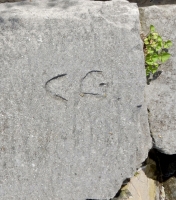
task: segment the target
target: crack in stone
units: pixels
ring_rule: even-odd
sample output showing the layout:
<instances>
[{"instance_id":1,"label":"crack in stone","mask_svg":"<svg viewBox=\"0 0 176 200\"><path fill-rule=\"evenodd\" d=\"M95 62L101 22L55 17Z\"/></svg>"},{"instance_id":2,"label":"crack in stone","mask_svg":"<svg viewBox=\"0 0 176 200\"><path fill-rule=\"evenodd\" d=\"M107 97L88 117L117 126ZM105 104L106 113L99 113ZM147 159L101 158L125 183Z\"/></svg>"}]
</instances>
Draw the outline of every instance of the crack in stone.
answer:
<instances>
[{"instance_id":1,"label":"crack in stone","mask_svg":"<svg viewBox=\"0 0 176 200\"><path fill-rule=\"evenodd\" d=\"M149 119L149 115L150 111L147 107L148 117L148 123L149 127L150 135L152 139L152 140L153 147L151 148L156 148L155 141L155 140L152 134L150 120Z\"/></svg>"}]
</instances>

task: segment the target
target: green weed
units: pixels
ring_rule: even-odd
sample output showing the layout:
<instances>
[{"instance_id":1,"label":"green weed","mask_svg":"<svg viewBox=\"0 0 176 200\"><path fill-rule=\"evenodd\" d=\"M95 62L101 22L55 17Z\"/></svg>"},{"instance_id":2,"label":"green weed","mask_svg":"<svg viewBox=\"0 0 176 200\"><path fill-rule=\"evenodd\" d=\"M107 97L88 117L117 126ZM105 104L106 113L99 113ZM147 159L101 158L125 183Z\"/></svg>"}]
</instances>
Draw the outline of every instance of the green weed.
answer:
<instances>
[{"instance_id":1,"label":"green weed","mask_svg":"<svg viewBox=\"0 0 176 200\"><path fill-rule=\"evenodd\" d=\"M164 41L160 35L155 31L155 27L152 25L151 24L149 34L145 37L143 38L144 44L145 63L146 72L146 76L149 77L151 73L152 74L153 74L157 72L158 68L161 64L165 62L169 59L171 55L168 52L168 48L172 46L172 42L170 40L166 41Z\"/></svg>"}]
</instances>

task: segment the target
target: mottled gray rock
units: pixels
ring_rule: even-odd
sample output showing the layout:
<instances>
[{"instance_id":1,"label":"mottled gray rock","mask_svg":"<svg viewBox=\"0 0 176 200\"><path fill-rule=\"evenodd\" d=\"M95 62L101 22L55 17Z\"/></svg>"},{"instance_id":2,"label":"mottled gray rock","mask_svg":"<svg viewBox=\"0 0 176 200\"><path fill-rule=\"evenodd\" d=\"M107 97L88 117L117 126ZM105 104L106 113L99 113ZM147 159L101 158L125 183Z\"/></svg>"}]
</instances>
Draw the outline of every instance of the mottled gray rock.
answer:
<instances>
[{"instance_id":1,"label":"mottled gray rock","mask_svg":"<svg viewBox=\"0 0 176 200\"><path fill-rule=\"evenodd\" d=\"M173 43L173 47L169 51L173 56L168 60L166 64L161 65L159 70L162 71L161 75L155 80L153 80L147 88L146 92L146 96L147 104L149 111L149 115L150 129L155 142L156 148L163 152L167 154L176 154L176 93L176 45L175 47L176 42L176 38L175 27L176 17L174 13L176 12L176 5L172 5L170 6L155 6L140 8L142 28L145 33L147 33L151 24L155 26L160 35L166 40L170 39Z\"/></svg>"},{"instance_id":2,"label":"mottled gray rock","mask_svg":"<svg viewBox=\"0 0 176 200\"><path fill-rule=\"evenodd\" d=\"M176 198L176 189L175 191L176 185L176 179L174 176L170 178L163 183L164 189L165 189L166 199L171 200L175 200Z\"/></svg>"},{"instance_id":3,"label":"mottled gray rock","mask_svg":"<svg viewBox=\"0 0 176 200\"><path fill-rule=\"evenodd\" d=\"M5 200L9 199L70 200L101 199L111 199L119 189L124 179L131 176L139 165L147 156L148 150L151 146L151 139L149 135L144 98L145 77L143 52L139 32L139 19L137 6L124 1L102 1L70 1L66 3L59 1L52 7L47 4L47 0L40 4L23 4L16 3L0 5L1 16L0 21L0 93L0 166L1 176L0 199Z\"/></svg>"}]
</instances>

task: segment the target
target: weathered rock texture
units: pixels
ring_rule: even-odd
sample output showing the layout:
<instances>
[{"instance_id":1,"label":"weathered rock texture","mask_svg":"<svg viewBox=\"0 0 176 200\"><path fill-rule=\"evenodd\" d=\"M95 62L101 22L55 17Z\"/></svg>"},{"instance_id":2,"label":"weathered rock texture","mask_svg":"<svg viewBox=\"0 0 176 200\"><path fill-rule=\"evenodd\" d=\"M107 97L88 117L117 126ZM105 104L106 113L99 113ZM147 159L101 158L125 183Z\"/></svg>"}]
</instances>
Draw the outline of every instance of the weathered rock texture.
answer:
<instances>
[{"instance_id":1,"label":"weathered rock texture","mask_svg":"<svg viewBox=\"0 0 176 200\"><path fill-rule=\"evenodd\" d=\"M142 29L146 33L147 33L151 24L155 26L160 35L166 40L170 39L173 43L173 47L169 51L173 56L168 60L166 64L162 64L160 68L162 72L160 76L155 80L151 82L146 91L146 96L147 104L149 112L149 116L150 128L152 136L153 136L156 148L163 152L167 154L176 154L176 105L176 48L175 43L176 45L176 38L175 29L176 17L174 13L176 12L176 5L170 6L155 6L140 8Z\"/></svg>"},{"instance_id":2,"label":"weathered rock texture","mask_svg":"<svg viewBox=\"0 0 176 200\"><path fill-rule=\"evenodd\" d=\"M10 7L5 4L0 4L0 61L1 65L0 70L0 149L1 161L0 165L1 175L0 200L13 199L65 200L108 199L113 197L119 189L124 179L131 176L139 165L147 156L151 143L147 121L147 115L144 100L145 77L143 52L139 32L139 15L137 6L124 1L71 1L67 2L59 1L54 6L48 5L48 1L43 1L39 4L24 5L15 3Z\"/></svg>"},{"instance_id":3,"label":"weathered rock texture","mask_svg":"<svg viewBox=\"0 0 176 200\"><path fill-rule=\"evenodd\" d=\"M176 184L176 180L175 176L172 177L168 179L168 180L163 183L163 185L165 189L166 199L171 200L175 200L176 198L176 190L175 192Z\"/></svg>"}]
</instances>

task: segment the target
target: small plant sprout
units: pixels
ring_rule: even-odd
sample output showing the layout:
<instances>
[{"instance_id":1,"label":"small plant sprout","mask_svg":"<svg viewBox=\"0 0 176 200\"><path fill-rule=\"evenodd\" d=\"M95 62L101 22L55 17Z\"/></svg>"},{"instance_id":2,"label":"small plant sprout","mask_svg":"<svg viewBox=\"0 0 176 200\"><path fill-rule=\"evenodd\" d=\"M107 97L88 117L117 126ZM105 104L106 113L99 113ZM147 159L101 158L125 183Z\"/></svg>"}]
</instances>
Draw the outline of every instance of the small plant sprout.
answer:
<instances>
[{"instance_id":1,"label":"small plant sprout","mask_svg":"<svg viewBox=\"0 0 176 200\"><path fill-rule=\"evenodd\" d=\"M161 64L165 62L169 59L171 55L168 52L168 48L172 46L172 42L170 40L166 41L163 41L163 40L159 34L155 31L155 27L152 25L151 24L149 34L145 37L143 38L144 42L144 48L145 60L146 76L149 77L151 73L152 74L153 74L157 72L158 68Z\"/></svg>"}]
</instances>

